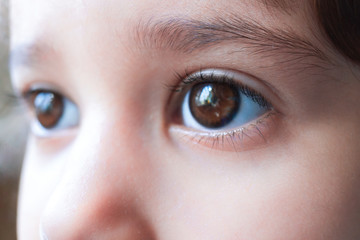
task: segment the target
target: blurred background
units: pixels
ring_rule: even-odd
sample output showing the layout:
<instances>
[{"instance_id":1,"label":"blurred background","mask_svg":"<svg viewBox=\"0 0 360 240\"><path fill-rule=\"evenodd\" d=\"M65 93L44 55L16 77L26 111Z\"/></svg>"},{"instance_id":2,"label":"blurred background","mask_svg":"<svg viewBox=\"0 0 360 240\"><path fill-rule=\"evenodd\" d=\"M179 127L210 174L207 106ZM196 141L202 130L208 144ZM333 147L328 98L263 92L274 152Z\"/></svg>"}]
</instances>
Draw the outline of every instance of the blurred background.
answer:
<instances>
[{"instance_id":1,"label":"blurred background","mask_svg":"<svg viewBox=\"0 0 360 240\"><path fill-rule=\"evenodd\" d=\"M8 7L7 0L0 0L0 240L12 240L16 239L16 213L17 197L19 178L25 143L26 133L26 126L20 105L12 95L12 91L9 78L8 67L8 41L9 37L8 20Z\"/></svg>"}]
</instances>

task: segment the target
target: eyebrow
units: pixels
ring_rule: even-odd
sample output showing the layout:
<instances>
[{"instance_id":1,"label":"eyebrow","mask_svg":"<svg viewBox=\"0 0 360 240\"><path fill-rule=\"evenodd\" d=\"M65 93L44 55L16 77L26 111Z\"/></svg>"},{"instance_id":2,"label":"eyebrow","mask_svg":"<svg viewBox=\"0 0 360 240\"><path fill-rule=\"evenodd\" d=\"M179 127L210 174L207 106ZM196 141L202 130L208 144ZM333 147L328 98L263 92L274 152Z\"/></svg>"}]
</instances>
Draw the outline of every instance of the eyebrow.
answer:
<instances>
[{"instance_id":1,"label":"eyebrow","mask_svg":"<svg viewBox=\"0 0 360 240\"><path fill-rule=\"evenodd\" d=\"M8 62L10 70L14 69L20 66L32 67L37 65L43 62L49 61L49 56L55 56L55 49L50 46L46 44L41 43L38 41L34 41L36 42L27 43L16 46L14 48L10 49L9 58Z\"/></svg>"},{"instance_id":2,"label":"eyebrow","mask_svg":"<svg viewBox=\"0 0 360 240\"><path fill-rule=\"evenodd\" d=\"M296 0L257 0L264 5L269 8L273 8L280 11L289 13L289 10L292 10L298 6L298 1Z\"/></svg>"},{"instance_id":3,"label":"eyebrow","mask_svg":"<svg viewBox=\"0 0 360 240\"><path fill-rule=\"evenodd\" d=\"M266 58L280 58L277 63L300 64L304 67L319 67L324 69L324 64L332 63L329 57L319 48L310 41L294 32L290 29L279 29L267 27L260 23L254 20L245 19L241 16L228 14L224 17L216 17L203 21L194 19L174 18L159 20L150 19L146 21L140 21L132 28L129 36L132 36L137 47L141 50L147 49L164 50L168 50L187 54L191 54L196 51L200 51L223 44L237 44L238 48L234 48L231 53L243 51L249 51L253 54ZM24 66L31 67L43 62L48 61L49 56L56 55L53 47L44 44L37 41L34 43L25 44L12 48L9 55L9 68L13 69L19 66ZM276 2L281 0L270 0Z\"/></svg>"},{"instance_id":4,"label":"eyebrow","mask_svg":"<svg viewBox=\"0 0 360 240\"><path fill-rule=\"evenodd\" d=\"M134 40L140 48L162 50L169 50L182 53L189 54L222 44L237 44L238 48L234 48L233 52L247 50L254 54L264 57L277 57L287 62L292 61L299 63L307 63L312 65L321 67L322 63L331 63L330 59L323 51L310 41L304 37L296 33L291 29L279 29L267 27L257 21L246 19L237 15L227 15L224 17L219 17L213 18L207 21L203 21L194 19L174 18L162 20L156 20L151 19L145 22L140 21L134 29Z\"/></svg>"}]
</instances>

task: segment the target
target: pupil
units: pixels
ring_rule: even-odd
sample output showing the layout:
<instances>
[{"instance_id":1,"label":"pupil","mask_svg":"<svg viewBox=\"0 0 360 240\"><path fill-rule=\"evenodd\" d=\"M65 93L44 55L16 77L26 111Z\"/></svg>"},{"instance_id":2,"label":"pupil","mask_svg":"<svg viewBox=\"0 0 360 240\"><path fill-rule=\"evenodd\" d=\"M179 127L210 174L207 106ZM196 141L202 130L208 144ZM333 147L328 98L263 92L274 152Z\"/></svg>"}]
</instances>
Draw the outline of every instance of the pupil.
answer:
<instances>
[{"instance_id":1,"label":"pupil","mask_svg":"<svg viewBox=\"0 0 360 240\"><path fill-rule=\"evenodd\" d=\"M190 110L195 119L202 125L209 128L217 128L222 127L232 121L239 109L240 103L240 97L237 89L230 85L221 83L203 83L194 86L190 93L189 105L190 103Z\"/></svg>"},{"instance_id":2,"label":"pupil","mask_svg":"<svg viewBox=\"0 0 360 240\"><path fill-rule=\"evenodd\" d=\"M63 102L62 97L57 94L49 92L40 92L35 96L34 103L34 107L36 112L36 116L39 122L43 127L48 129L54 127L58 122L62 115L63 111Z\"/></svg>"}]
</instances>

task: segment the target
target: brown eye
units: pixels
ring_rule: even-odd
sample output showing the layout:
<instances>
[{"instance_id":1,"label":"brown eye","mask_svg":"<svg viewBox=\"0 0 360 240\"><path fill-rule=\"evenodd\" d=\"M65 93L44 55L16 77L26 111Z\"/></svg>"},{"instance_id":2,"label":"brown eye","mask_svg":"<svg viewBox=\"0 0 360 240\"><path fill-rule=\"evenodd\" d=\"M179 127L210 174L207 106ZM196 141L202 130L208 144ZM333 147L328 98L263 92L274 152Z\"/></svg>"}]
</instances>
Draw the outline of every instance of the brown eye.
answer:
<instances>
[{"instance_id":1,"label":"brown eye","mask_svg":"<svg viewBox=\"0 0 360 240\"><path fill-rule=\"evenodd\" d=\"M205 127L210 128L218 128L223 126L231 122L239 110L241 99L238 90L233 86L228 84L222 83L202 83L194 86L191 91L189 97L189 105L191 113L197 122Z\"/></svg>"},{"instance_id":2,"label":"brown eye","mask_svg":"<svg viewBox=\"0 0 360 240\"><path fill-rule=\"evenodd\" d=\"M31 100L31 104L33 104L34 109L36 117L38 121L44 128L49 129L55 127L61 118L63 114L64 108L64 104L63 97L53 92L40 91L32 93Z\"/></svg>"}]
</instances>

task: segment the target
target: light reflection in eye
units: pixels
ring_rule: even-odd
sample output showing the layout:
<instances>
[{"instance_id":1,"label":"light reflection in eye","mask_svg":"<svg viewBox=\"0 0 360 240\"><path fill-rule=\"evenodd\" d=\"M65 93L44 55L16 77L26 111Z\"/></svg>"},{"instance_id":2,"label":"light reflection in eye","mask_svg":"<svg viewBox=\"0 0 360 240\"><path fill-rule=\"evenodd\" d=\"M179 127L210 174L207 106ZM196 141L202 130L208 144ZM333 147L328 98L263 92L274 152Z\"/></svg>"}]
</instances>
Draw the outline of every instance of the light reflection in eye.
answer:
<instances>
[{"instance_id":1,"label":"light reflection in eye","mask_svg":"<svg viewBox=\"0 0 360 240\"><path fill-rule=\"evenodd\" d=\"M207 105L205 104L209 105L213 103L211 102L215 102L213 101L216 96L214 96L213 91L213 87L210 85L206 85L201 91L198 98L195 101L198 103L196 104Z\"/></svg>"},{"instance_id":2,"label":"light reflection in eye","mask_svg":"<svg viewBox=\"0 0 360 240\"><path fill-rule=\"evenodd\" d=\"M181 114L184 125L187 127L206 131L214 129L218 130L222 130L235 128L239 128L243 125L263 115L271 109L270 104L258 93L250 89L236 83L233 79L221 78L219 82L219 77L223 77L225 76L203 75L200 83L196 83L186 94L181 106Z\"/></svg>"}]
</instances>

